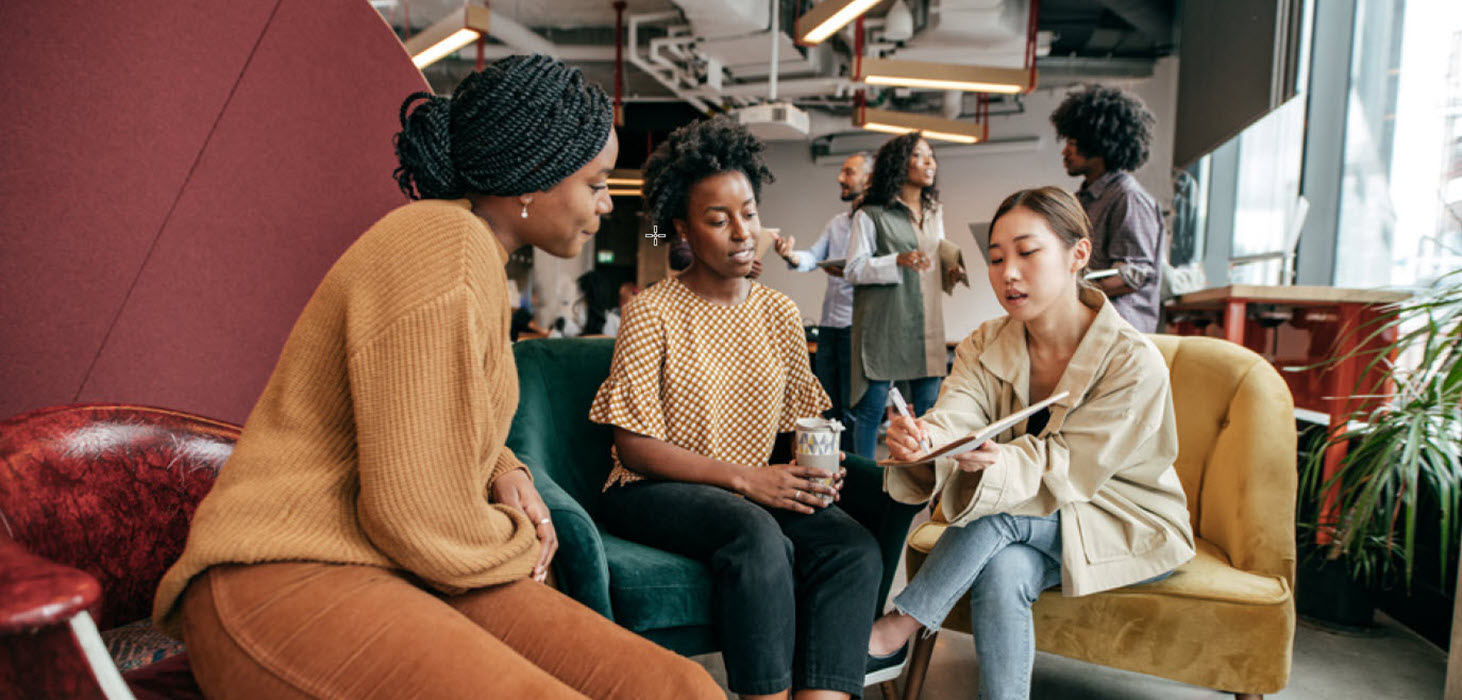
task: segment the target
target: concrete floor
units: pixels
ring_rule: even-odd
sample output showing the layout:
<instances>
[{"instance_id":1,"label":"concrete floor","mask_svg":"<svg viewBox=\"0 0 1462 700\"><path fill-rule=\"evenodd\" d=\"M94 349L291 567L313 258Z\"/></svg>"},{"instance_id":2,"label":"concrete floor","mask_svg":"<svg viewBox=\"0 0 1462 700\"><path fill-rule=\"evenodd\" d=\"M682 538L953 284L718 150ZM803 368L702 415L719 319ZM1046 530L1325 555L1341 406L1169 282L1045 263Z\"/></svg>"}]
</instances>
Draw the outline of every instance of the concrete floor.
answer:
<instances>
[{"instance_id":1,"label":"concrete floor","mask_svg":"<svg viewBox=\"0 0 1462 700\"><path fill-rule=\"evenodd\" d=\"M1270 699L1369 700L1377 699L1422 700L1442 697L1446 665L1445 652L1380 614L1377 628L1365 635L1334 632L1302 621L1297 631L1290 685ZM1084 663L1041 652L1036 658L1031 697L1035 700L1216 700L1230 695L1159 678ZM938 637L921 700L973 700L976 696L978 668L970 635L945 631ZM725 688L725 672L719 654L696 657ZM865 697L869 700L886 700L878 689L870 686Z\"/></svg>"}]
</instances>

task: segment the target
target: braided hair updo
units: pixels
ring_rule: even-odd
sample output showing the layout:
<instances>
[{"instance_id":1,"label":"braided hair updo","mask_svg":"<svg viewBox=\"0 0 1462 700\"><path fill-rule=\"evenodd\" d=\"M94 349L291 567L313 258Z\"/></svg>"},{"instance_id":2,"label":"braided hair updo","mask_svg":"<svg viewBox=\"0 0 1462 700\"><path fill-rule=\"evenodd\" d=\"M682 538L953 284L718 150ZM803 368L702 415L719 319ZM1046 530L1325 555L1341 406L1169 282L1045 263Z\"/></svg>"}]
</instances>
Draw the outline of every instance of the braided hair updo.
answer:
<instances>
[{"instance_id":1,"label":"braided hair updo","mask_svg":"<svg viewBox=\"0 0 1462 700\"><path fill-rule=\"evenodd\" d=\"M754 196L759 200L761 184L775 180L763 159L764 144L734 119L722 115L688 124L676 130L654 150L644 166L644 194L652 222L668 233L674 233L673 220L687 218L687 205L690 188L705 178L722 173L739 171L744 174L752 187Z\"/></svg>"},{"instance_id":2,"label":"braided hair updo","mask_svg":"<svg viewBox=\"0 0 1462 700\"><path fill-rule=\"evenodd\" d=\"M400 113L402 128L394 140L399 166L393 173L402 191L412 199L430 198L457 199L471 193L508 196L547 190L592 160L605 147L613 121L609 99L600 87L585 83L581 72L545 55L514 55L495 62L462 80L449 99L426 92L413 93L403 102Z\"/></svg>"},{"instance_id":3,"label":"braided hair updo","mask_svg":"<svg viewBox=\"0 0 1462 700\"><path fill-rule=\"evenodd\" d=\"M1098 85L1092 85L1068 95L1049 117L1059 137L1072 140L1079 152L1088 157L1102 157L1107 170L1134 171L1148 160L1155 118L1138 97L1122 90Z\"/></svg>"}]
</instances>

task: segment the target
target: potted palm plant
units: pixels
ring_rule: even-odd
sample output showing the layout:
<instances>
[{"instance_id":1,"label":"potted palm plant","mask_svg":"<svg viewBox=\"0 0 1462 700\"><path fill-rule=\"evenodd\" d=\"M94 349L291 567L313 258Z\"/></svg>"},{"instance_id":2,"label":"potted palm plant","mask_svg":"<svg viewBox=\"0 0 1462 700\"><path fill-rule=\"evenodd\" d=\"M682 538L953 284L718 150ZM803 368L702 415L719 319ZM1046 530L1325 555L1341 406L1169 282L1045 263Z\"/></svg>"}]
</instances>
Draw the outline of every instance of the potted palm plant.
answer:
<instances>
[{"instance_id":1,"label":"potted palm plant","mask_svg":"<svg viewBox=\"0 0 1462 700\"><path fill-rule=\"evenodd\" d=\"M1363 377L1382 379L1391 391L1352 414L1348 425L1327 435L1302 463L1300 478L1301 512L1311 516L1303 521L1302 532L1321 535L1328 544L1308 548L1310 561L1301 563L1302 572L1339 574L1365 589L1402 582L1409 593L1417 559L1418 534L1438 542L1443 581L1462 525L1462 464L1458 464L1462 437L1462 273L1451 273L1370 327L1360 329L1367 341L1358 344L1369 357ZM1339 443L1349 448L1334 474L1325 479L1323 468L1325 449ZM1315 615L1313 603L1327 597L1301 582L1300 610ZM1370 608L1367 600L1362 621L1342 613L1338 622L1369 623ZM1321 507L1332 496L1333 508ZM1391 342L1371 343L1392 336Z\"/></svg>"}]
</instances>

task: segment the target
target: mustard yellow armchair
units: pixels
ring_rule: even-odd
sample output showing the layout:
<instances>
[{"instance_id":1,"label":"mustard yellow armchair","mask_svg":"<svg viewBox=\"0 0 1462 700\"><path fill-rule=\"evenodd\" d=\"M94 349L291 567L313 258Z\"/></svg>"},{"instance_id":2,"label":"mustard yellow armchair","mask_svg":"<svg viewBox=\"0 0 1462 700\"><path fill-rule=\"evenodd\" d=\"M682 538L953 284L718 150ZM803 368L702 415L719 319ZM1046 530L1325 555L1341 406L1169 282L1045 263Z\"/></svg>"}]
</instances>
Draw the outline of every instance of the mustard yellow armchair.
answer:
<instances>
[{"instance_id":1,"label":"mustard yellow armchair","mask_svg":"<svg viewBox=\"0 0 1462 700\"><path fill-rule=\"evenodd\" d=\"M1150 335L1169 363L1180 443L1176 467L1184 488L1197 545L1197 556L1163 581L1074 598L1063 597L1058 588L1044 592L1033 608L1037 645L1040 650L1096 664L1158 676L1251 698L1285 688L1290 673L1295 623L1293 592L1296 557L1294 510L1296 491L1296 435L1291 394L1276 370L1260 356L1236 344L1214 338ZM936 520L917 527L908 540L906 568L912 578L947 525ZM916 636L904 699L918 698L936 638ZM967 593L942 626L968 633L971 629Z\"/></svg>"}]
</instances>

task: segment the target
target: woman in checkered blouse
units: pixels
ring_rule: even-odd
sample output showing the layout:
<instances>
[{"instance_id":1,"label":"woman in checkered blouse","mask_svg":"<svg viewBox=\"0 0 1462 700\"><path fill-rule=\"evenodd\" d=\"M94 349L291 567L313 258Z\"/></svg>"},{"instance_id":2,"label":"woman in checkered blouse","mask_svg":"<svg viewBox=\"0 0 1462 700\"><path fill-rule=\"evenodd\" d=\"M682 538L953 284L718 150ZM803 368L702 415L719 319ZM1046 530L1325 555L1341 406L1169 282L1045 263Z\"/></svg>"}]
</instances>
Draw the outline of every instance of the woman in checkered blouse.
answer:
<instances>
[{"instance_id":1,"label":"woman in checkered blouse","mask_svg":"<svg viewBox=\"0 0 1462 700\"><path fill-rule=\"evenodd\" d=\"M866 653L882 566L874 537L837 506L823 503L837 499L842 473L833 487L815 481L824 473L808 467L769 463L777 434L792 431L798 418L817 416L831 404L810 369L799 311L788 297L748 279L758 234L757 199L761 182L772 179L761 158L762 144L733 120L717 117L675 131L646 164L646 195L656 228L671 229L690 245L691 267L641 293L625 311L610 373L595 399L589 418L615 427L614 467L602 500L605 523L613 534L708 563L715 581L714 612L731 690L750 698L844 698L861 695Z\"/></svg>"}]
</instances>

